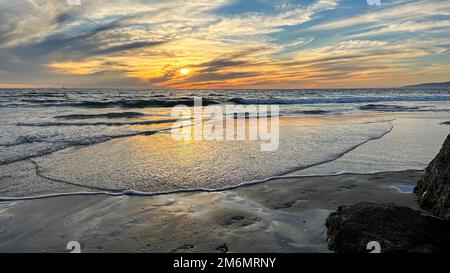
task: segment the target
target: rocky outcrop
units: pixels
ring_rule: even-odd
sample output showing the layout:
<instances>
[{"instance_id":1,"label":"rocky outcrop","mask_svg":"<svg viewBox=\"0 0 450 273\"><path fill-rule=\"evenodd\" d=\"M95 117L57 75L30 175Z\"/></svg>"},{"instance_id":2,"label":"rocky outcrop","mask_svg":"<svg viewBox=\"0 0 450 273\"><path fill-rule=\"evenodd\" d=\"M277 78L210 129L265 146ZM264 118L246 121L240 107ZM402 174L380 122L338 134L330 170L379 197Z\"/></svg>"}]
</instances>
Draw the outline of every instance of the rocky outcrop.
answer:
<instances>
[{"instance_id":1,"label":"rocky outcrop","mask_svg":"<svg viewBox=\"0 0 450 273\"><path fill-rule=\"evenodd\" d=\"M449 135L443 145L439 153L428 166L424 175L418 182L414 192L416 193L419 199L419 203L421 208L428 211L436 216L450 220L450 145L450 135Z\"/></svg>"},{"instance_id":2,"label":"rocky outcrop","mask_svg":"<svg viewBox=\"0 0 450 273\"><path fill-rule=\"evenodd\" d=\"M337 252L370 252L367 249L367 244L372 241L377 241L381 247L381 252L386 253L408 252L412 253L435 252L448 252L450 249L450 222L430 216L424 216L419 212L407 207L400 206L393 204L380 204L368 202L364 202L348 207L339 207L337 212L331 214L326 222L326 227L328 228L329 248Z\"/></svg>"},{"instance_id":3,"label":"rocky outcrop","mask_svg":"<svg viewBox=\"0 0 450 273\"><path fill-rule=\"evenodd\" d=\"M410 208L396 205L391 203L381 204L366 202L357 204L350 207L339 207L337 211L329 216L326 223L330 249L339 252L368 252L367 244L372 241L380 243L382 252L450 252L450 149L450 134L443 145L439 153L428 166L423 176L418 182L414 191L417 196L420 207L438 217L427 216Z\"/></svg>"}]
</instances>

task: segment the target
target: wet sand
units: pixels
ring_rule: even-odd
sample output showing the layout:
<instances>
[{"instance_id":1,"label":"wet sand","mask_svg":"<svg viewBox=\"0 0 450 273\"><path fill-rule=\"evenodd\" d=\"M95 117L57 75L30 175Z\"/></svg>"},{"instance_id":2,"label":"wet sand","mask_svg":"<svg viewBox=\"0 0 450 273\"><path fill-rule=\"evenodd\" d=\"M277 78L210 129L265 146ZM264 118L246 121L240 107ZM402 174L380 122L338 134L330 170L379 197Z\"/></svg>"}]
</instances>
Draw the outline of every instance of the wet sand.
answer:
<instances>
[{"instance_id":1,"label":"wet sand","mask_svg":"<svg viewBox=\"0 0 450 273\"><path fill-rule=\"evenodd\" d=\"M418 171L406 171L373 174L346 174L335 176L285 178L272 180L261 184L244 186L236 189L218 192L198 192L148 196L131 196L83 195L65 196L23 201L0 202L0 252L71 252L65 248L69 241L79 241L84 252L329 252L326 241L325 218L340 205L350 205L361 201L392 202L418 209L414 195L410 191L422 173Z\"/></svg>"}]
</instances>

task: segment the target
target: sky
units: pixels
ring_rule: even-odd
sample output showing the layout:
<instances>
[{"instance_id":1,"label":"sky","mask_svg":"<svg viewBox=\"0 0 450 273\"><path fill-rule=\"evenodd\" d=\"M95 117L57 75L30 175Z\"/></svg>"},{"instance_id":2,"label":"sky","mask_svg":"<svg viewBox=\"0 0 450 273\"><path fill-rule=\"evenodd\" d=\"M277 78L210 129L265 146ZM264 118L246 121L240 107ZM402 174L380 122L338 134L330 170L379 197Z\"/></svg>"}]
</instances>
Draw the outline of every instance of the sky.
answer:
<instances>
[{"instance_id":1,"label":"sky","mask_svg":"<svg viewBox=\"0 0 450 273\"><path fill-rule=\"evenodd\" d=\"M249 89L266 88L270 89L395 87L426 82L450 81L450 0L428 0L420 1L398 0L165 0L79 0L81 5L73 5L78 0L0 0L0 88L29 87L61 87L172 88L190 89L213 88Z\"/></svg>"}]
</instances>

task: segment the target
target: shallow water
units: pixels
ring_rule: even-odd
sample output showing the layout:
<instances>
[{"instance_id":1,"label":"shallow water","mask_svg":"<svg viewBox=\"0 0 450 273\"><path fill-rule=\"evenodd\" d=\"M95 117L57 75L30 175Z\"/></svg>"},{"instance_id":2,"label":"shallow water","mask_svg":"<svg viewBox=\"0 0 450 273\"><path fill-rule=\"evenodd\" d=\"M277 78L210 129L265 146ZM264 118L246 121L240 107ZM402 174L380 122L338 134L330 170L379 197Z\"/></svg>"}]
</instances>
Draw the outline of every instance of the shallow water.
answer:
<instances>
[{"instance_id":1,"label":"shallow water","mask_svg":"<svg viewBox=\"0 0 450 273\"><path fill-rule=\"evenodd\" d=\"M47 193L102 190L109 191L135 190L145 192L156 192L198 188L216 189L281 175L308 175L347 172L373 172L424 168L437 152L450 127L440 123L450 120L450 90L423 91L419 90L306 90L300 91L284 90L189 90L185 91L165 90L2 90L0 96L0 170L4 175L0 176L2 196L30 196ZM272 152L261 152L259 141L175 141L169 131L174 120L171 116L172 106L180 104L192 105L194 96L203 97L205 104L280 104L280 137L278 149ZM54 187L48 183L57 183L68 187ZM26 182L26 187L16 186Z\"/></svg>"},{"instance_id":2,"label":"shallow water","mask_svg":"<svg viewBox=\"0 0 450 273\"><path fill-rule=\"evenodd\" d=\"M289 173L293 171L336 158L364 142L382 136L391 130L391 122L382 120L374 123L363 123L362 121L371 120L375 118L354 119L337 123L334 119L317 119L317 125L313 125L309 119L307 124L302 118L285 118L280 121L280 146L275 152L261 152L259 142L253 141L175 141L170 134L165 133L117 140L74 150L66 150L35 160L47 177L75 182L79 184L98 187L106 190L119 189L132 189L140 191L167 191L190 188L223 188L241 183Z\"/></svg>"},{"instance_id":3,"label":"shallow water","mask_svg":"<svg viewBox=\"0 0 450 273\"><path fill-rule=\"evenodd\" d=\"M292 173L292 175L301 175L334 174L346 172L355 173L369 173L408 170L424 170L428 164L438 153L445 139L450 132L450 126L441 123L449 119L448 114L438 113L419 113L411 114L397 113L393 122L393 130L388 134L382 138L367 143L340 158L335 161Z\"/></svg>"}]
</instances>

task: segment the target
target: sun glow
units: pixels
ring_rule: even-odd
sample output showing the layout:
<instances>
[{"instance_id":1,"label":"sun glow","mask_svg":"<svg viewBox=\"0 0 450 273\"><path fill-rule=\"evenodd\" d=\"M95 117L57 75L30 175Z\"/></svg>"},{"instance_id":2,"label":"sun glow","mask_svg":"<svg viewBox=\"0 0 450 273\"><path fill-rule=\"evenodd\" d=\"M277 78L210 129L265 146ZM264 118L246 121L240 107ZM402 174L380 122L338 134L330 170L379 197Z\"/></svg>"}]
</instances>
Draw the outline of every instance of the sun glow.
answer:
<instances>
[{"instance_id":1,"label":"sun glow","mask_svg":"<svg viewBox=\"0 0 450 273\"><path fill-rule=\"evenodd\" d=\"M184 68L182 69L180 69L180 74L185 75L189 74L191 71L190 69Z\"/></svg>"}]
</instances>

